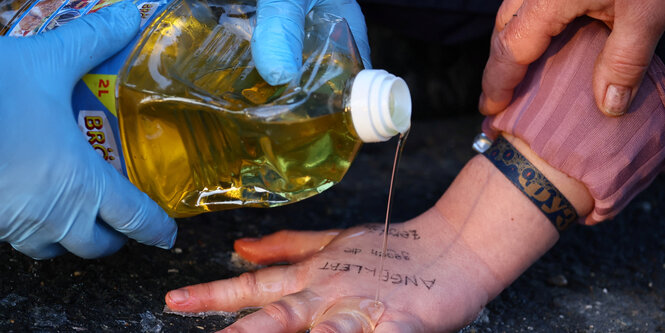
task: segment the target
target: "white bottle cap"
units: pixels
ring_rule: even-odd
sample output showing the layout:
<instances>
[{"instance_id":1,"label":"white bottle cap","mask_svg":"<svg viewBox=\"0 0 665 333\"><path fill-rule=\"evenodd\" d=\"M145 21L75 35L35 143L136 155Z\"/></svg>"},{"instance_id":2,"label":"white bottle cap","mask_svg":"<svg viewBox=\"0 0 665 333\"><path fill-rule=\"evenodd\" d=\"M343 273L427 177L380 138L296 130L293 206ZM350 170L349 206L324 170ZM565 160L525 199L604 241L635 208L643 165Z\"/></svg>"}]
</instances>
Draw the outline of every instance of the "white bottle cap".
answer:
<instances>
[{"instance_id":1,"label":"white bottle cap","mask_svg":"<svg viewBox=\"0 0 665 333\"><path fill-rule=\"evenodd\" d=\"M356 76L352 84L349 105L355 130L363 142L379 142L386 141L398 133L404 133L410 128L411 106L411 99L409 90L404 80L383 70L365 70L360 71Z\"/></svg>"}]
</instances>

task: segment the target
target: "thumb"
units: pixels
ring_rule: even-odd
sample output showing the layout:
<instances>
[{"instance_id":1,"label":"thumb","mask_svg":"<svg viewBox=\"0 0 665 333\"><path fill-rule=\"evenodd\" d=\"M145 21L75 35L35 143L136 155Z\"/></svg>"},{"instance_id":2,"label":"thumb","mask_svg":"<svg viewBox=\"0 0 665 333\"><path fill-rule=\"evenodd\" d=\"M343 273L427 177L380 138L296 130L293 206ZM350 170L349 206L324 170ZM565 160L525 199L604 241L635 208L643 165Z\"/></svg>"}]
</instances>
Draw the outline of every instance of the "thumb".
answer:
<instances>
[{"instance_id":1,"label":"thumb","mask_svg":"<svg viewBox=\"0 0 665 333\"><path fill-rule=\"evenodd\" d=\"M43 55L46 51L49 56L40 59L45 67L43 72L55 80L70 80L72 85L62 85L71 88L78 79L93 68L123 48L135 36L138 31L140 20L140 15L136 6L131 1L123 1L82 17L54 30L28 38L33 42L32 48Z\"/></svg>"},{"instance_id":2,"label":"thumb","mask_svg":"<svg viewBox=\"0 0 665 333\"><path fill-rule=\"evenodd\" d=\"M631 25L622 25L616 21L614 28L607 40L603 49L597 59L594 70L593 87L596 102L600 110L609 116L619 116L626 113L642 81L644 75L650 64L657 44L663 30L652 27Z\"/></svg>"},{"instance_id":3,"label":"thumb","mask_svg":"<svg viewBox=\"0 0 665 333\"><path fill-rule=\"evenodd\" d=\"M332 13L340 17L343 17L347 22L352 34L352 37L355 42L361 57L365 69L370 69L372 68L370 56L370 48L368 40L366 24L365 23L365 19L359 4L355 1L345 1L340 4L331 4L326 7L324 11Z\"/></svg>"},{"instance_id":4,"label":"thumb","mask_svg":"<svg viewBox=\"0 0 665 333\"><path fill-rule=\"evenodd\" d=\"M96 165L92 164L98 170L103 170L100 175L106 185L102 193L98 214L101 219L112 228L141 243L167 249L173 247L177 234L177 224L158 204L132 184L109 164L96 156ZM91 150L90 153L97 154Z\"/></svg>"}]
</instances>

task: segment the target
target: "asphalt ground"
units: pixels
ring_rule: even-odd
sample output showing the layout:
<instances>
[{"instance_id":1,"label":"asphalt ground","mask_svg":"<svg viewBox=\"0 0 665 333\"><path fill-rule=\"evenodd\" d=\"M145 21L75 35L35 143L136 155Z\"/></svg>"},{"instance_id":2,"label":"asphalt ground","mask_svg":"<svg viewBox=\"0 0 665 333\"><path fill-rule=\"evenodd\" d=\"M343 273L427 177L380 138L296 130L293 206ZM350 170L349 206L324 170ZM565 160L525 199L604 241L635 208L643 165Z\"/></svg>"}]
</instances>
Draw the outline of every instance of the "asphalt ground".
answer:
<instances>
[{"instance_id":1,"label":"asphalt ground","mask_svg":"<svg viewBox=\"0 0 665 333\"><path fill-rule=\"evenodd\" d=\"M68 332L91 331L174 332L206 332L221 329L235 320L233 316L186 317L165 313L163 298L166 291L186 285L236 276L244 269L234 264L231 244L235 238L261 236L284 228L316 230L354 226L361 223L383 221L395 140L388 143L365 145L343 181L322 194L293 205L270 209L243 209L212 213L179 220L179 235L175 248L167 252L131 241L119 252L106 258L87 261L68 254L51 260L35 261L15 251L8 244L0 244L0 332ZM661 175L615 219L593 227L576 226L563 233L559 242L505 291L489 304L474 323L465 328L463 332L665 332L665 190L665 178ZM429 207L438 199L462 167L475 154L470 148L472 138L479 132L481 119L475 109L488 44L486 35L452 44L421 37L387 26L384 22L368 15L374 67L386 69L407 79L414 99L414 124L403 154L397 182L393 219L398 222L415 216Z\"/></svg>"}]
</instances>

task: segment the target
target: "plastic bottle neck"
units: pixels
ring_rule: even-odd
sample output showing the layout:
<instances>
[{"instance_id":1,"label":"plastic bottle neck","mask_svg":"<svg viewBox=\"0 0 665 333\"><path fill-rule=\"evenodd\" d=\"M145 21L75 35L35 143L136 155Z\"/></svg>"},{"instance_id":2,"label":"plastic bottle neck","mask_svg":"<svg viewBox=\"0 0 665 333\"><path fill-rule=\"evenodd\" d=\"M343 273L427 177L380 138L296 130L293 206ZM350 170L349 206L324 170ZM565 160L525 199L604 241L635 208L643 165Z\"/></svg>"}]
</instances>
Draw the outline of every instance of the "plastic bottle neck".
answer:
<instances>
[{"instance_id":1,"label":"plastic bottle neck","mask_svg":"<svg viewBox=\"0 0 665 333\"><path fill-rule=\"evenodd\" d=\"M356 133L363 142L385 142L398 133L405 133L410 128L411 108L411 99L409 90L404 80L383 70L372 70L364 69L357 74L352 84L348 104Z\"/></svg>"}]
</instances>

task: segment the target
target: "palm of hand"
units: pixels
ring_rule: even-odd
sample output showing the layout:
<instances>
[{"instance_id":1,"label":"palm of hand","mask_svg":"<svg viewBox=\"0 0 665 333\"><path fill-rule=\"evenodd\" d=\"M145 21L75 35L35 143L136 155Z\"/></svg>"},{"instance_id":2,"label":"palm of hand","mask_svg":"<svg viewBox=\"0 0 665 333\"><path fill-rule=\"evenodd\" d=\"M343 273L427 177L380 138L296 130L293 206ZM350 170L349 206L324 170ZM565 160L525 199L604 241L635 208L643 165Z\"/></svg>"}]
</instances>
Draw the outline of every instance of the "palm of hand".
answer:
<instances>
[{"instance_id":1,"label":"palm of hand","mask_svg":"<svg viewBox=\"0 0 665 333\"><path fill-rule=\"evenodd\" d=\"M311 328L311 332L389 332L433 332L453 330L472 320L487 300L487 296L463 261L466 256L462 256L454 238L443 240L417 220L391 227L383 270L379 275L383 225L366 225L345 230L335 237L331 232L281 232L268 236L261 240L237 241L236 248L241 254L255 262L272 263L286 260L298 262L290 266L274 266L251 273L246 273L236 278L187 287L177 291L181 296L183 292L189 297L177 303L174 291L166 296L167 305L173 310L194 312L211 310L236 311L244 307L263 306L261 310L243 318L226 329L235 332L298 332ZM378 284L380 288L379 307L373 303Z\"/></svg>"}]
</instances>

